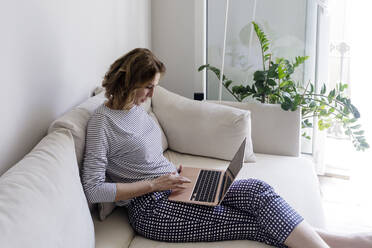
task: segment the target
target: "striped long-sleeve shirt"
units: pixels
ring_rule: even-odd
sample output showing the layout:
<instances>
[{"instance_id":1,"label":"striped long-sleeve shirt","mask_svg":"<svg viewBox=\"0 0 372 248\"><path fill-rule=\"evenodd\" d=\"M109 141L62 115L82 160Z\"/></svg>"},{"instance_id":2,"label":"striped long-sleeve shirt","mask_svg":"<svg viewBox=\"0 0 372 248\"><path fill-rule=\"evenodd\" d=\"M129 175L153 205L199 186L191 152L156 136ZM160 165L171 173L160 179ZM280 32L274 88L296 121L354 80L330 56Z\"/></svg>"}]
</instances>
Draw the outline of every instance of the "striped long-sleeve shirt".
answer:
<instances>
[{"instance_id":1,"label":"striped long-sleeve shirt","mask_svg":"<svg viewBox=\"0 0 372 248\"><path fill-rule=\"evenodd\" d=\"M82 175L83 187L89 203L106 202L114 202L116 195L116 182L128 183L153 178L176 171L175 166L166 159L163 155L161 140L161 132L158 125L155 122L142 107L136 105L129 110L113 110L102 104L94 113L91 117L88 123L86 139L86 145ZM123 201L115 203L118 205L125 205L130 201Z\"/></svg>"}]
</instances>

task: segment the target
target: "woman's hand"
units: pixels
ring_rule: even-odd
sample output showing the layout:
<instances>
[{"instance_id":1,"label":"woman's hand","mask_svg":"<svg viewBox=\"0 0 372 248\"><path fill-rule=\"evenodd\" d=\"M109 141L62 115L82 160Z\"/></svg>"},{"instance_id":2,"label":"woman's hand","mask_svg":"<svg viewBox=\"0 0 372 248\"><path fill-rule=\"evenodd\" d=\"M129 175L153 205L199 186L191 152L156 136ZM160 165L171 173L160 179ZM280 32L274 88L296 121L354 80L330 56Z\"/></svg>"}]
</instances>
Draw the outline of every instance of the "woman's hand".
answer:
<instances>
[{"instance_id":1,"label":"woman's hand","mask_svg":"<svg viewBox=\"0 0 372 248\"><path fill-rule=\"evenodd\" d=\"M170 190L179 189L183 189L187 187L182 184L186 183L190 183L191 181L190 179L178 175L174 172L169 174L161 176L155 179L151 180L152 187L153 191L162 191L172 189ZM181 169L183 168L180 165Z\"/></svg>"}]
</instances>

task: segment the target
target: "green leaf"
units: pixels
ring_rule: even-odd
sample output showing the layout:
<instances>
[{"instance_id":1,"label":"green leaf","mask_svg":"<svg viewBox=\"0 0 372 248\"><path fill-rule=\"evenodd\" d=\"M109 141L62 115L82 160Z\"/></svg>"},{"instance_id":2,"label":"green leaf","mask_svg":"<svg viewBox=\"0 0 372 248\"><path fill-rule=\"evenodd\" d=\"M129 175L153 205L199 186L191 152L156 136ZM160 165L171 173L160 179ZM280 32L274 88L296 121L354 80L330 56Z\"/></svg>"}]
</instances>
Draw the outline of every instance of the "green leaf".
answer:
<instances>
[{"instance_id":1,"label":"green leaf","mask_svg":"<svg viewBox=\"0 0 372 248\"><path fill-rule=\"evenodd\" d=\"M358 120L354 118L347 121L350 123L354 123Z\"/></svg>"},{"instance_id":2,"label":"green leaf","mask_svg":"<svg viewBox=\"0 0 372 248\"><path fill-rule=\"evenodd\" d=\"M314 91L314 86L311 82L310 84L310 93L313 93Z\"/></svg>"},{"instance_id":3,"label":"green leaf","mask_svg":"<svg viewBox=\"0 0 372 248\"><path fill-rule=\"evenodd\" d=\"M279 64L278 69L278 75L279 79L283 79L286 75L284 66L283 64Z\"/></svg>"},{"instance_id":4,"label":"green leaf","mask_svg":"<svg viewBox=\"0 0 372 248\"><path fill-rule=\"evenodd\" d=\"M292 74L294 73L294 67L292 65L288 64L287 67L286 74L287 72L287 77L288 77Z\"/></svg>"},{"instance_id":5,"label":"green leaf","mask_svg":"<svg viewBox=\"0 0 372 248\"><path fill-rule=\"evenodd\" d=\"M319 115L322 116L328 116L328 113L326 109L323 109L319 111Z\"/></svg>"},{"instance_id":6,"label":"green leaf","mask_svg":"<svg viewBox=\"0 0 372 248\"><path fill-rule=\"evenodd\" d=\"M351 127L349 128L353 129L358 129L362 126L359 124Z\"/></svg>"},{"instance_id":7,"label":"green leaf","mask_svg":"<svg viewBox=\"0 0 372 248\"><path fill-rule=\"evenodd\" d=\"M262 89L264 86L264 81L262 80L263 81L259 80L261 81L255 81L257 82L253 85L256 86L257 90L258 91L262 90Z\"/></svg>"},{"instance_id":8,"label":"green leaf","mask_svg":"<svg viewBox=\"0 0 372 248\"><path fill-rule=\"evenodd\" d=\"M275 62L276 60L276 64L278 64L278 65L283 62L284 59L282 58L276 58Z\"/></svg>"},{"instance_id":9,"label":"green leaf","mask_svg":"<svg viewBox=\"0 0 372 248\"><path fill-rule=\"evenodd\" d=\"M281 87L281 88L286 86L290 84L290 81L284 81L280 83L279 87Z\"/></svg>"},{"instance_id":10,"label":"green leaf","mask_svg":"<svg viewBox=\"0 0 372 248\"><path fill-rule=\"evenodd\" d=\"M255 32L257 37L258 37L260 44L261 47L263 60L266 61L270 58L270 56L266 56L268 55L264 53L269 49L269 42L265 34L261 29L257 23L253 22L252 22L254 29Z\"/></svg>"},{"instance_id":11,"label":"green leaf","mask_svg":"<svg viewBox=\"0 0 372 248\"><path fill-rule=\"evenodd\" d=\"M224 86L227 88L229 87L232 82L232 80L229 80L225 82Z\"/></svg>"},{"instance_id":12,"label":"green leaf","mask_svg":"<svg viewBox=\"0 0 372 248\"><path fill-rule=\"evenodd\" d=\"M264 71L256 71L254 74L254 81L264 81L265 79L265 75Z\"/></svg>"},{"instance_id":13,"label":"green leaf","mask_svg":"<svg viewBox=\"0 0 372 248\"><path fill-rule=\"evenodd\" d=\"M351 112L353 113L354 118L360 118L360 114L358 110L354 105L350 103L349 106L351 108Z\"/></svg>"},{"instance_id":14,"label":"green leaf","mask_svg":"<svg viewBox=\"0 0 372 248\"><path fill-rule=\"evenodd\" d=\"M287 102L283 102L281 105L281 108L286 111L287 111L291 108L291 104Z\"/></svg>"},{"instance_id":15,"label":"green leaf","mask_svg":"<svg viewBox=\"0 0 372 248\"><path fill-rule=\"evenodd\" d=\"M297 106L300 104L302 97L301 95L297 94L294 99L294 105Z\"/></svg>"},{"instance_id":16,"label":"green leaf","mask_svg":"<svg viewBox=\"0 0 372 248\"><path fill-rule=\"evenodd\" d=\"M276 82L272 79L269 79L266 81L268 85L272 86L276 86Z\"/></svg>"},{"instance_id":17,"label":"green leaf","mask_svg":"<svg viewBox=\"0 0 372 248\"><path fill-rule=\"evenodd\" d=\"M293 104L292 103L292 99L290 97L284 96L285 103L286 102Z\"/></svg>"},{"instance_id":18,"label":"green leaf","mask_svg":"<svg viewBox=\"0 0 372 248\"><path fill-rule=\"evenodd\" d=\"M233 86L231 90L233 90L231 91L237 94L240 94L245 93L245 87L241 85L237 85L239 86Z\"/></svg>"},{"instance_id":19,"label":"green leaf","mask_svg":"<svg viewBox=\"0 0 372 248\"><path fill-rule=\"evenodd\" d=\"M298 107L298 105L292 105L291 110L292 111L296 111Z\"/></svg>"},{"instance_id":20,"label":"green leaf","mask_svg":"<svg viewBox=\"0 0 372 248\"><path fill-rule=\"evenodd\" d=\"M252 93L257 93L256 86L254 85L252 85L252 89L251 87Z\"/></svg>"},{"instance_id":21,"label":"green leaf","mask_svg":"<svg viewBox=\"0 0 372 248\"><path fill-rule=\"evenodd\" d=\"M267 77L268 76L270 78L275 78L277 77L277 73L276 71L278 67L278 64L273 64L275 63L271 62L271 66L269 68Z\"/></svg>"},{"instance_id":22,"label":"green leaf","mask_svg":"<svg viewBox=\"0 0 372 248\"><path fill-rule=\"evenodd\" d=\"M293 67L298 67L300 64L305 63L303 62L309 58L309 56L303 56L305 57L301 56L297 56L295 59L295 64L294 62Z\"/></svg>"},{"instance_id":23,"label":"green leaf","mask_svg":"<svg viewBox=\"0 0 372 248\"><path fill-rule=\"evenodd\" d=\"M312 101L311 101L309 105L310 108L312 108L316 107L316 102Z\"/></svg>"},{"instance_id":24,"label":"green leaf","mask_svg":"<svg viewBox=\"0 0 372 248\"><path fill-rule=\"evenodd\" d=\"M308 128L317 125L310 122L307 118L314 116L318 117L317 129L322 130L330 128L333 123L337 122L342 123L346 131L345 134L349 135L356 150L364 150L370 147L364 136L364 131L359 129L362 127L356 123L360 115L358 109L352 104L350 98L343 93L349 86L340 82L334 89L331 88L327 94L326 84L322 84L319 93L313 83L309 82L304 88L303 82L296 82L291 78L296 68L305 62L308 56L296 56L293 62L285 58L274 58L270 51L270 43L262 29L254 22L252 22L254 30L259 41L263 63L263 70L255 72L253 77L254 81L250 87L247 83L233 86L234 82L221 73L219 69L208 64L203 65L198 68L198 71L206 70L210 70L216 75L218 79L222 76L223 84L234 97L239 101L249 96L253 99L262 102L275 103L279 103L282 109L287 111L294 110L299 106L301 106L302 119L301 124L302 128ZM309 138L305 132L302 137ZM264 68L268 64L268 69ZM270 63L266 63L269 59Z\"/></svg>"},{"instance_id":25,"label":"green leaf","mask_svg":"<svg viewBox=\"0 0 372 248\"><path fill-rule=\"evenodd\" d=\"M305 122L303 122L305 126L310 128L313 127L312 123L307 119L305 120L303 121Z\"/></svg>"},{"instance_id":26,"label":"green leaf","mask_svg":"<svg viewBox=\"0 0 372 248\"><path fill-rule=\"evenodd\" d=\"M207 65L203 65L198 68L198 71L201 71L206 68L208 69L209 65L210 64L205 64Z\"/></svg>"},{"instance_id":27,"label":"green leaf","mask_svg":"<svg viewBox=\"0 0 372 248\"><path fill-rule=\"evenodd\" d=\"M339 88L340 86L340 92L343 92L347 87L348 89L348 84L344 84L340 83L339 86L340 84Z\"/></svg>"},{"instance_id":28,"label":"green leaf","mask_svg":"<svg viewBox=\"0 0 372 248\"><path fill-rule=\"evenodd\" d=\"M321 89L321 93L320 91L321 94L325 94L326 90L326 86L324 83Z\"/></svg>"},{"instance_id":29,"label":"green leaf","mask_svg":"<svg viewBox=\"0 0 372 248\"><path fill-rule=\"evenodd\" d=\"M263 89L263 93L266 95L268 95L272 93L271 90L271 88L265 85Z\"/></svg>"},{"instance_id":30,"label":"green leaf","mask_svg":"<svg viewBox=\"0 0 372 248\"><path fill-rule=\"evenodd\" d=\"M287 92L282 92L283 99L285 97L289 98L292 96Z\"/></svg>"},{"instance_id":31,"label":"green leaf","mask_svg":"<svg viewBox=\"0 0 372 248\"><path fill-rule=\"evenodd\" d=\"M335 93L335 89L333 89L333 90L329 92L328 97L328 102L331 103L332 102L336 92Z\"/></svg>"},{"instance_id":32,"label":"green leaf","mask_svg":"<svg viewBox=\"0 0 372 248\"><path fill-rule=\"evenodd\" d=\"M322 119L319 119L318 122L318 127L320 131L321 129L321 131L325 129L324 124Z\"/></svg>"}]
</instances>

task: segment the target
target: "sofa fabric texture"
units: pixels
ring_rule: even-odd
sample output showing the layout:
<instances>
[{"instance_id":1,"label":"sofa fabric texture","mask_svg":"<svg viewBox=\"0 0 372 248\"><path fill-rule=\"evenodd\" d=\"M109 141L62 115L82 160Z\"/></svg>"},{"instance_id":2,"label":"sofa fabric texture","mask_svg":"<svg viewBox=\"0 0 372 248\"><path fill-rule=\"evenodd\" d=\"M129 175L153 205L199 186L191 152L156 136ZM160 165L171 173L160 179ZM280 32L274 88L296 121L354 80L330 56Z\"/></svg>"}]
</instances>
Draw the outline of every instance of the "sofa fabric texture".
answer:
<instances>
[{"instance_id":1,"label":"sofa fabric texture","mask_svg":"<svg viewBox=\"0 0 372 248\"><path fill-rule=\"evenodd\" d=\"M300 108L295 111L284 111L279 104L264 104L243 102L221 101L208 101L206 102L217 103L237 108L249 110L251 113L253 149L255 153L273 154L277 155L296 156L300 156L300 141L301 136L297 134L301 133L301 112ZM286 145L282 145L284 141Z\"/></svg>"},{"instance_id":2,"label":"sofa fabric texture","mask_svg":"<svg viewBox=\"0 0 372 248\"><path fill-rule=\"evenodd\" d=\"M80 180L77 159L81 164L85 147L85 138L86 126L91 114L105 99L102 92L97 96L93 97L67 112L50 126L48 134L30 153L0 177L0 247L78 247L117 248L128 247L135 248L150 247L250 247L265 248L270 246L249 240L191 243L168 243L155 241L144 238L135 233L129 223L125 208L114 208L113 204L89 211ZM229 139L239 139L239 145L244 137L251 136L254 147L249 153L254 155L256 162L245 163L237 178L258 178L268 183L301 215L312 225L320 228L324 228L324 218L318 184L312 161L299 155L300 124L300 111L283 113L278 105L253 105L246 103L225 103L231 106L221 106L214 104L202 104L176 95L158 86L152 101L145 102L143 106L150 115L157 119L164 132L163 141L164 156L174 164L193 167L224 169L228 164L225 153L222 157L207 149L203 150L202 145L220 148L217 141L222 138ZM240 135L225 137L220 132L230 132L227 127L236 127ZM191 136L197 133L206 140L206 135L214 134L213 143L208 143ZM247 120L252 121L247 132ZM246 124L233 125L243 120ZM231 146L233 155L237 148ZM227 113L222 116L215 112ZM197 119L198 125L193 125ZM197 145L195 141L203 142ZM210 112L211 116L204 113ZM232 107L246 109L241 110Z\"/></svg>"},{"instance_id":3,"label":"sofa fabric texture","mask_svg":"<svg viewBox=\"0 0 372 248\"><path fill-rule=\"evenodd\" d=\"M72 134L67 129L59 129L49 134L27 155L0 178L0 247L22 248L27 247L74 247L78 248L85 247L94 247L95 241L93 223L80 181Z\"/></svg>"},{"instance_id":4,"label":"sofa fabric texture","mask_svg":"<svg viewBox=\"0 0 372 248\"><path fill-rule=\"evenodd\" d=\"M48 130L48 133L52 132L57 129L64 128L68 130L72 133L75 145L75 150L78 164L81 168L83 159L85 144L86 129L88 121L90 117L96 108L103 103L105 99L102 94L89 98L81 104L74 108L69 111L54 121L50 126Z\"/></svg>"},{"instance_id":5,"label":"sofa fabric texture","mask_svg":"<svg viewBox=\"0 0 372 248\"><path fill-rule=\"evenodd\" d=\"M54 121L50 126L48 130L48 133L52 132L57 129L62 128L68 129L72 134L74 139L76 156L80 168L82 165L84 153L86 132L87 124L90 117L93 113L99 106L105 102L104 91L103 91L95 96L89 98L85 101L76 107L72 109ZM168 144L167 139L162 128L159 123L155 115L153 114L151 106L151 100L149 99L142 105L144 108L159 126L162 134L162 147L164 152L168 148Z\"/></svg>"},{"instance_id":6,"label":"sofa fabric texture","mask_svg":"<svg viewBox=\"0 0 372 248\"><path fill-rule=\"evenodd\" d=\"M217 158L227 160L231 160L245 137L246 139L245 162L254 162L255 160L251 138L251 119L249 111L216 104L191 100L171 92L162 87L158 86L154 93L152 100L152 105L153 111L157 117L161 126L163 127L168 143L170 149L178 152Z\"/></svg>"},{"instance_id":7,"label":"sofa fabric texture","mask_svg":"<svg viewBox=\"0 0 372 248\"><path fill-rule=\"evenodd\" d=\"M256 154L256 163L245 163L241 171L238 176L239 179L246 178L256 178L264 181L273 186L276 192L280 195L300 214L312 225L319 228L324 228L325 224L317 178L311 161L307 158L262 154ZM94 217L94 225L102 228L96 230L96 240L97 248L112 247L123 247L106 237L110 237L115 233L124 233L133 235L133 241L127 241L124 243L130 242L130 248L156 247L158 248L175 247L189 248L204 247L218 247L222 248L232 247L236 248L240 247L261 248L272 247L262 243L246 240L225 241L213 242L181 243L170 243L150 240L138 235L134 235L133 230L129 224L127 214L124 213L123 208L117 208L103 222L98 220L98 217ZM163 155L174 164L182 164L186 167L190 166L208 169L225 169L228 165L228 161L218 159L179 153L168 149ZM116 239L124 237L118 234ZM116 217L120 215L120 220Z\"/></svg>"},{"instance_id":8,"label":"sofa fabric texture","mask_svg":"<svg viewBox=\"0 0 372 248\"><path fill-rule=\"evenodd\" d=\"M301 215L313 226L321 228L325 226L323 210L321 203L321 198L317 176L311 159L303 157L283 156L278 155L262 154L256 153L256 163L246 163L245 162L236 179L252 178L256 178L264 181L273 187L278 194L282 197ZM196 167L204 169L225 169L230 162L218 159L179 153L171 150L167 150L164 155L168 160L175 164L181 164L186 167Z\"/></svg>"},{"instance_id":9,"label":"sofa fabric texture","mask_svg":"<svg viewBox=\"0 0 372 248\"><path fill-rule=\"evenodd\" d=\"M98 90L98 94L93 97L89 98L85 101L69 111L54 121L53 121L48 130L48 133L52 132L61 128L69 130L72 134L74 140L76 157L80 168L82 166L85 148L85 142L87 125L90 117L93 113L100 105L104 103L106 99L104 95L105 91L101 88L103 90ZM158 124L161 132L162 140L162 148L164 152L168 148L168 144L167 139L162 128L159 123L156 116L152 111L151 103L151 99L147 99L142 105L142 106L154 120L156 124ZM112 211L116 206L114 203L107 202L98 204L99 216L99 220L104 220ZM91 210L95 207L89 203L89 207Z\"/></svg>"}]
</instances>

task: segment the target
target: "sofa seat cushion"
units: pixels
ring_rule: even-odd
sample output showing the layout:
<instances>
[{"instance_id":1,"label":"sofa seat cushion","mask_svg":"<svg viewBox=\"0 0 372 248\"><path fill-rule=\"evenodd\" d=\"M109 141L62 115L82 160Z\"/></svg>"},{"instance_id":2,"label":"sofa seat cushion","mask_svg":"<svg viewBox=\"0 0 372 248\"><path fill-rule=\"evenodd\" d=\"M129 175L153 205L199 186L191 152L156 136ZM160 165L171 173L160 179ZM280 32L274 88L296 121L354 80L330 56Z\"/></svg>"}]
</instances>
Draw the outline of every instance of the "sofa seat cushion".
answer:
<instances>
[{"instance_id":1,"label":"sofa seat cushion","mask_svg":"<svg viewBox=\"0 0 372 248\"><path fill-rule=\"evenodd\" d=\"M184 243L172 243L162 242L150 240L140 236L136 236L133 240L129 248L158 248L200 248L200 247L207 248L232 248L230 247L237 248L268 248L273 247L267 245L263 243L259 243L254 241L240 240L225 241L213 242L206 242Z\"/></svg>"},{"instance_id":2,"label":"sofa seat cushion","mask_svg":"<svg viewBox=\"0 0 372 248\"><path fill-rule=\"evenodd\" d=\"M281 195L288 203L312 225L316 227L324 227L324 216L322 206L318 180L314 169L314 165L309 158L301 157L296 157L272 155L262 154L256 153L256 163L245 163L242 169L238 175L238 179L249 178L256 178L264 181L274 187L275 191ZM173 164L177 166L181 164L186 167L196 167L208 169L212 168L223 169L228 166L229 161L220 160L211 158L189 155L167 150L164 154Z\"/></svg>"},{"instance_id":3,"label":"sofa seat cushion","mask_svg":"<svg viewBox=\"0 0 372 248\"><path fill-rule=\"evenodd\" d=\"M128 247L134 237L134 232L131 226L130 226L125 208L121 207L117 207L104 221L99 220L97 211L92 212L93 221L94 223L96 244L95 245L96 248L119 248Z\"/></svg>"},{"instance_id":4,"label":"sofa seat cushion","mask_svg":"<svg viewBox=\"0 0 372 248\"><path fill-rule=\"evenodd\" d=\"M44 137L36 147L20 161L0 177L0 243L7 247L37 247L41 248L60 247L80 248L85 247L94 247L94 227L80 180L74 148L73 138L69 130L61 129L55 131Z\"/></svg>"},{"instance_id":5,"label":"sofa seat cushion","mask_svg":"<svg viewBox=\"0 0 372 248\"><path fill-rule=\"evenodd\" d=\"M291 157L262 154L256 154L256 163L245 163L238 176L239 179L246 178L258 178L272 185L276 191L314 227L324 228L324 218L317 178L311 160L303 157ZM114 239L116 241L124 237L131 237L134 233L128 222L126 215L122 213L123 209L118 208L104 221L99 223L95 217L96 235L96 241L97 247L104 247L99 244L110 244L105 247L126 247L127 241L121 241L123 246L115 245ZM148 247L146 248L163 247L222 247L226 248L233 247L246 247L265 248L270 246L252 241L231 241L199 243L170 243L153 241L140 236L137 234L131 242L129 247L133 248ZM181 164L186 167L189 166L209 169L211 168L222 169L226 168L230 161L228 161L205 157L189 155L167 150L164 154L171 162L177 166ZM96 228L101 226L103 228Z\"/></svg>"},{"instance_id":6,"label":"sofa seat cushion","mask_svg":"<svg viewBox=\"0 0 372 248\"><path fill-rule=\"evenodd\" d=\"M238 178L249 178L249 177L261 179L270 184L299 214L303 216L308 223L315 227L321 228L325 228L325 219L320 191L319 182L315 172L314 165L310 158L300 157L291 157L271 155L262 154L258 154L257 164L246 164L242 171L238 176Z\"/></svg>"}]
</instances>

